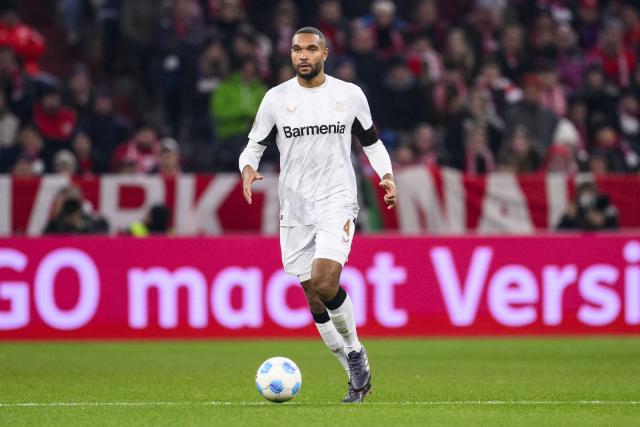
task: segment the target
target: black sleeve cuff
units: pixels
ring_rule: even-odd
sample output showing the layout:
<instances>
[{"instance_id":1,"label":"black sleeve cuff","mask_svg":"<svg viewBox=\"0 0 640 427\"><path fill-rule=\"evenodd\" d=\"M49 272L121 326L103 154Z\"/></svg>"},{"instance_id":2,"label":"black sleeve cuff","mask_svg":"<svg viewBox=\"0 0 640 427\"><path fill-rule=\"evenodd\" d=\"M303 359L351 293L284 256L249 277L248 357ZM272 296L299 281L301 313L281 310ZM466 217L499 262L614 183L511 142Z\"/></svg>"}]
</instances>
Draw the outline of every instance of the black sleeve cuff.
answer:
<instances>
[{"instance_id":1,"label":"black sleeve cuff","mask_svg":"<svg viewBox=\"0 0 640 427\"><path fill-rule=\"evenodd\" d=\"M374 144L379 139L375 128L373 124L368 130L364 130L359 120L356 117L351 128L351 133L357 136L358 139L363 147L369 146Z\"/></svg>"}]
</instances>

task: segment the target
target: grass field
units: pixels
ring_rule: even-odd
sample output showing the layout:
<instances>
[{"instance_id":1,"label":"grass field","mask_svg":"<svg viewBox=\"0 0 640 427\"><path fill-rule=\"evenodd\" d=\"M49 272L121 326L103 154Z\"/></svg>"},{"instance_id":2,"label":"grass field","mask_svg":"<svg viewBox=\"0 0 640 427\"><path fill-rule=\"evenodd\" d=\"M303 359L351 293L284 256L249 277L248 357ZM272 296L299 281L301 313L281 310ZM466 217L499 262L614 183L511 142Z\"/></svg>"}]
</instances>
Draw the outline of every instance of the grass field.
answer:
<instances>
[{"instance_id":1,"label":"grass field","mask_svg":"<svg viewBox=\"0 0 640 427\"><path fill-rule=\"evenodd\" d=\"M319 340L301 341L241 341L109 343L0 343L0 426L37 425L148 425L301 426L421 426L452 425L507 426L522 425L541 426L640 425L640 340L635 338L597 338L537 339L366 340L373 371L373 392L364 405L344 405L337 403L346 390L346 375ZM296 400L283 404L272 404L261 399L254 387L255 370L264 359L275 355L289 356L300 366L303 378L302 388Z\"/></svg>"}]
</instances>

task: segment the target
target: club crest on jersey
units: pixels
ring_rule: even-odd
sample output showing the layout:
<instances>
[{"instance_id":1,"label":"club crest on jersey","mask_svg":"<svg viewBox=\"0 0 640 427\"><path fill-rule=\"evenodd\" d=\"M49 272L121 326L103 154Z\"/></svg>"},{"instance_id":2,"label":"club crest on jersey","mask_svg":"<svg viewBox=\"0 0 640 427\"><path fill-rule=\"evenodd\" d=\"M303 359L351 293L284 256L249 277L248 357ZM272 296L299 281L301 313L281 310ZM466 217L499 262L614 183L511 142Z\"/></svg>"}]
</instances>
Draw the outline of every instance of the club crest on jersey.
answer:
<instances>
[{"instance_id":1,"label":"club crest on jersey","mask_svg":"<svg viewBox=\"0 0 640 427\"><path fill-rule=\"evenodd\" d=\"M297 107L297 105L293 105L295 106L287 106L286 108L287 112L292 113L294 113L296 111Z\"/></svg>"},{"instance_id":2,"label":"club crest on jersey","mask_svg":"<svg viewBox=\"0 0 640 427\"><path fill-rule=\"evenodd\" d=\"M339 121L334 124L329 124L315 125L296 127L284 126L283 131L286 138L291 138L296 137L317 135L334 134L345 134L346 126Z\"/></svg>"},{"instance_id":3,"label":"club crest on jersey","mask_svg":"<svg viewBox=\"0 0 640 427\"><path fill-rule=\"evenodd\" d=\"M335 106L335 110L339 112L344 112L345 110L345 105L343 103L339 102L337 102Z\"/></svg>"}]
</instances>

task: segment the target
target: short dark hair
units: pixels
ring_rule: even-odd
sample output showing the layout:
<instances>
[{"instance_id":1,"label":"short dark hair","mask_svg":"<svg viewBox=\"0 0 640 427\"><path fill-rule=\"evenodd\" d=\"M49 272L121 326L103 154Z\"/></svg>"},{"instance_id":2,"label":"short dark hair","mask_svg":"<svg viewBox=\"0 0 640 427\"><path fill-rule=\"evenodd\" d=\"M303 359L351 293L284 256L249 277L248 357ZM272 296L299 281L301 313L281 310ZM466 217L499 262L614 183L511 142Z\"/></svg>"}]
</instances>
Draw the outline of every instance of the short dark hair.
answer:
<instances>
[{"instance_id":1,"label":"short dark hair","mask_svg":"<svg viewBox=\"0 0 640 427\"><path fill-rule=\"evenodd\" d=\"M326 39L324 35L320 30L315 27L310 26L306 26L301 28L294 33L294 36L298 34L312 34L317 35L322 43L326 46Z\"/></svg>"}]
</instances>

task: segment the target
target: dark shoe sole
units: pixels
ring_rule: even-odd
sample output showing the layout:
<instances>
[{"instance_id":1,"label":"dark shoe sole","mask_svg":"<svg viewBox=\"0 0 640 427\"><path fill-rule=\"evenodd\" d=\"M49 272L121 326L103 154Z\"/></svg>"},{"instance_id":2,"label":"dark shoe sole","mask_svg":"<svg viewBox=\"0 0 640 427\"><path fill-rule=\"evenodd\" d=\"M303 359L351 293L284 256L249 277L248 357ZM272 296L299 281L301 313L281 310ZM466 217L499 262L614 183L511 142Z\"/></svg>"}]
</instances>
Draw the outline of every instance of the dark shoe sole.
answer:
<instances>
[{"instance_id":1,"label":"dark shoe sole","mask_svg":"<svg viewBox=\"0 0 640 427\"><path fill-rule=\"evenodd\" d=\"M361 400L348 402L343 401L340 403L350 404L354 404L363 403L364 400L367 395L371 393L371 383L369 382L364 388L359 391L359 393L362 393L362 397Z\"/></svg>"}]
</instances>

